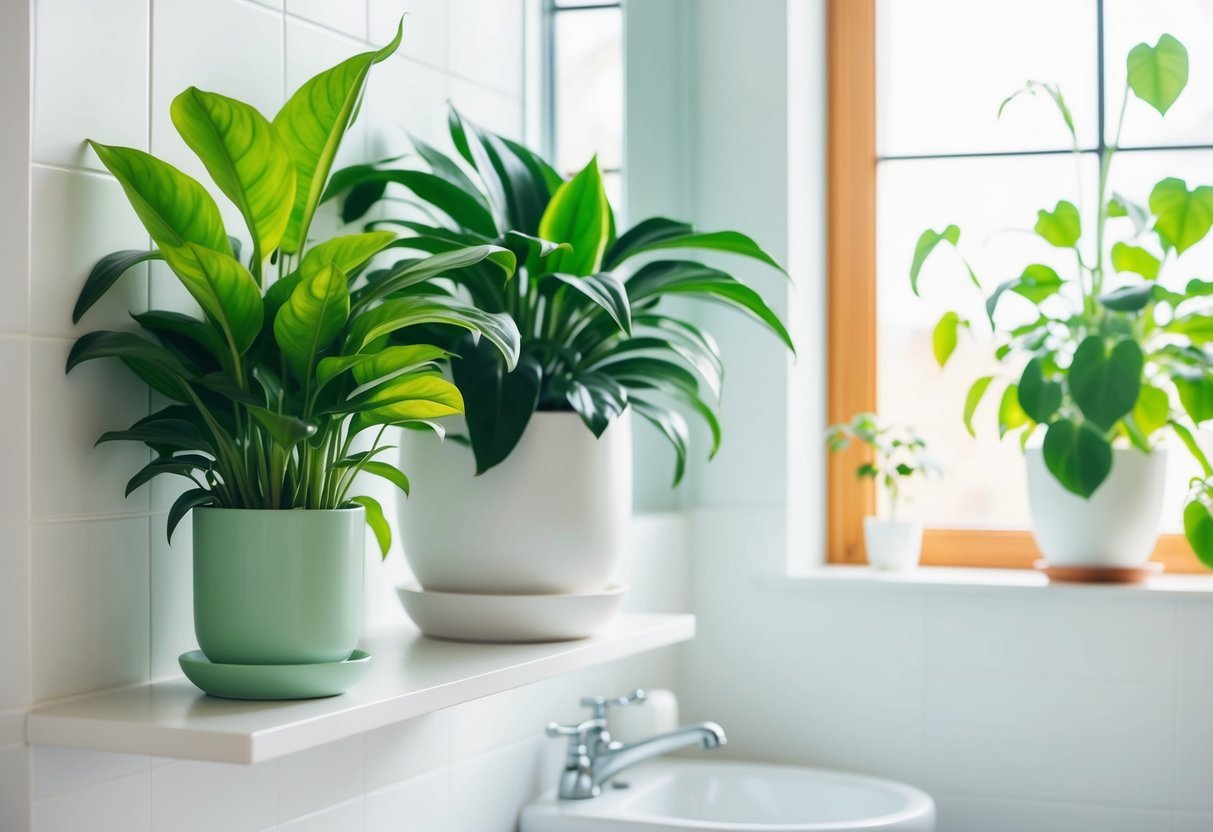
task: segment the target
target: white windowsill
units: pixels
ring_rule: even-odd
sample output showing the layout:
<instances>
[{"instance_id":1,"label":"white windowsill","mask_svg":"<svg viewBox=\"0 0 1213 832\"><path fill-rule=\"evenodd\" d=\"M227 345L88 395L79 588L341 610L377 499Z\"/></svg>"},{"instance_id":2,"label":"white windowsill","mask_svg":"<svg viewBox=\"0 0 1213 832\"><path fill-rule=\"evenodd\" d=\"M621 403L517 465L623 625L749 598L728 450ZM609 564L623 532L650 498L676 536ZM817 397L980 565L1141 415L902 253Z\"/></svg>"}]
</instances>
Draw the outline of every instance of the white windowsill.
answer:
<instances>
[{"instance_id":1,"label":"white windowsill","mask_svg":"<svg viewBox=\"0 0 1213 832\"><path fill-rule=\"evenodd\" d=\"M1020 591L1031 590L1041 592L1087 594L1095 593L1165 598L1186 597L1213 599L1213 574L1164 574L1153 577L1143 584L1102 584L1050 583L1044 574L1033 570L938 567L923 567L904 573L877 571L865 566L831 565L788 576L760 576L755 579L759 586L774 589L818 589L832 585L850 587L871 587L882 590L913 588L931 591Z\"/></svg>"}]
</instances>

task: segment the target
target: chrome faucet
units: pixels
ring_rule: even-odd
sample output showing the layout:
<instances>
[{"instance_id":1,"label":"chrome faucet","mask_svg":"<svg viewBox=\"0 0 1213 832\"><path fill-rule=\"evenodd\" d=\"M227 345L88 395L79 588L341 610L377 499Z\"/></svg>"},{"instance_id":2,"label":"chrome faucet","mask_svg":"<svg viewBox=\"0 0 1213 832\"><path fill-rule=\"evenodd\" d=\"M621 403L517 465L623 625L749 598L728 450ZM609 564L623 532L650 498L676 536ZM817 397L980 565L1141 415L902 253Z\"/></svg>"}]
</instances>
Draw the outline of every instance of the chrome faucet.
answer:
<instances>
[{"instance_id":1,"label":"chrome faucet","mask_svg":"<svg viewBox=\"0 0 1213 832\"><path fill-rule=\"evenodd\" d=\"M642 703L646 698L644 691L638 689L626 696L612 699L599 696L582 698L581 705L591 709L592 717L576 725L549 724L546 730L549 737L567 736L569 740L565 766L561 774L558 791L559 799L585 799L599 796L603 783L631 766L694 744L708 750L726 744L727 740L723 729L715 722L703 722L690 725L634 743L626 744L612 740L608 730L606 717L609 708Z\"/></svg>"}]
</instances>

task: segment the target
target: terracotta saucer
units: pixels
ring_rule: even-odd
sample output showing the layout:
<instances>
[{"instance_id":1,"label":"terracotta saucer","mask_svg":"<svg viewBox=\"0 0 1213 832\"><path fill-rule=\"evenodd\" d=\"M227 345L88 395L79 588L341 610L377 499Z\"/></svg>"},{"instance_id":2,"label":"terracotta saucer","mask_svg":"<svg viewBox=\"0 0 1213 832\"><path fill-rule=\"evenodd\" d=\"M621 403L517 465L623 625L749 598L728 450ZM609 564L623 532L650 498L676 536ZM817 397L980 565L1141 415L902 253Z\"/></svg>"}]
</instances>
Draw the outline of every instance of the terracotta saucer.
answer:
<instances>
[{"instance_id":1,"label":"terracotta saucer","mask_svg":"<svg viewBox=\"0 0 1213 832\"><path fill-rule=\"evenodd\" d=\"M1035 561L1034 568L1045 573L1051 582L1064 583L1094 583L1135 584L1144 583L1149 577L1162 573L1165 565L1160 562L1150 561L1139 567L1124 567L1089 565L1052 566L1044 559Z\"/></svg>"}]
</instances>

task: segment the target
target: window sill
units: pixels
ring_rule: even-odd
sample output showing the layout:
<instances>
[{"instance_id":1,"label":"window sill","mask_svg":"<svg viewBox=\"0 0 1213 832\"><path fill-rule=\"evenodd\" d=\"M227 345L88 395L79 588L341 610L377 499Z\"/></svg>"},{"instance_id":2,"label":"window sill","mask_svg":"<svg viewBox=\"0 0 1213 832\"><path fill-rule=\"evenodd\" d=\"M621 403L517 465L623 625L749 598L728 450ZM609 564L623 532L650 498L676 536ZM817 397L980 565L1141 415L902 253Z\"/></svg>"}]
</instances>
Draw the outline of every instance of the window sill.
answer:
<instances>
[{"instance_id":1,"label":"window sill","mask_svg":"<svg viewBox=\"0 0 1213 832\"><path fill-rule=\"evenodd\" d=\"M1100 584L1050 583L1045 575L1034 570L969 568L924 566L910 572L899 573L874 570L866 566L829 565L793 575L783 576L761 576L755 579L761 587L780 590L797 589L820 589L825 587L874 588L878 591L910 588L931 592L972 591L1011 592L1031 591L1074 594L1108 594L1163 598L1185 597L1213 599L1213 574L1164 574L1151 578L1144 584Z\"/></svg>"}]
</instances>

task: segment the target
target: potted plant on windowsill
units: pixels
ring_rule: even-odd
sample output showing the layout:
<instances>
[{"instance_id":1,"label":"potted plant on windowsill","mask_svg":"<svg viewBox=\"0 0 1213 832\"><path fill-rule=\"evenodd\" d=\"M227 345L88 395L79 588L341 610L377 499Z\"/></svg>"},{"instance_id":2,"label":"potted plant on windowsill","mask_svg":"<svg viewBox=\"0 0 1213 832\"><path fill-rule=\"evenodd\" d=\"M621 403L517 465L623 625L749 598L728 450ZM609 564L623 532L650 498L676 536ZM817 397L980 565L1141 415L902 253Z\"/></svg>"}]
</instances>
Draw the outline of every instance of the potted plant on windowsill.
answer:
<instances>
[{"instance_id":1,"label":"potted plant on windowsill","mask_svg":"<svg viewBox=\"0 0 1213 832\"><path fill-rule=\"evenodd\" d=\"M884 489L887 497L887 516L876 515L864 517L864 536L866 553L869 564L876 569L902 571L916 568L920 559L922 539L922 523L916 520L899 518L898 513L904 498L903 481L916 476L938 472L938 467L926 454L926 442L911 429L905 426L881 424L874 413L858 413L849 422L831 426L825 435L830 452L845 451L856 440L872 448L872 460L862 463L857 469L857 477L871 479Z\"/></svg>"},{"instance_id":2,"label":"potted plant on windowsill","mask_svg":"<svg viewBox=\"0 0 1213 832\"><path fill-rule=\"evenodd\" d=\"M1192 452L1208 477L1212 469L1194 439L1193 429L1213 417L1213 364L1207 349L1213 326L1209 303L1213 283L1195 278L1182 286L1164 283L1165 268L1206 237L1213 222L1213 187L1190 188L1179 178L1164 178L1152 188L1145 206L1110 190L1109 172L1118 147L1130 92L1164 116L1181 94L1188 77L1188 52L1176 38L1164 34L1155 45L1139 44L1128 54L1126 86L1113 142L1101 153L1093 229L1085 230L1078 206L1066 200L1039 212L1033 232L1052 246L1072 252L1076 267L1067 275L1039 262L1025 266L1019 276L1003 282L985 297L986 320L975 322L948 311L934 329L935 354L941 366L948 361L963 330L988 325L997 340L996 358L1009 369L997 412L1000 436L1018 432L1026 453L1033 533L1049 565L1140 569L1150 557L1158 535L1167 457L1159 439L1168 431ZM922 266L937 249L958 246L960 230L952 224L941 231L927 230L918 240L909 277L916 295ZM1061 116L1078 156L1078 141L1070 111L1058 86L1033 82L1004 101L1000 111L1022 94L1047 96ZM964 422L971 434L976 406L1000 379L989 375L975 380L966 400ZM1000 321L999 311L1011 297L1027 303L1031 314L1009 326ZM1184 518L1194 545L1205 506L1200 488ZM967 274L982 289L971 267Z\"/></svg>"},{"instance_id":3,"label":"potted plant on windowsill","mask_svg":"<svg viewBox=\"0 0 1213 832\"><path fill-rule=\"evenodd\" d=\"M448 297L418 295L384 299L400 288L470 264L487 263L508 278L515 260L509 251L488 245L457 249L418 261L399 274L368 287L360 278L369 261L397 236L381 230L313 242L307 235L341 138L353 120L369 71L400 44L400 32L385 49L357 55L305 82L270 123L250 105L191 87L172 101L172 123L246 223L252 254L243 264L207 188L171 165L139 150L91 143L106 168L115 176L156 246L152 251L120 251L100 261L86 281L73 315L77 322L127 268L148 260L163 261L199 305L202 316L155 310L133 315L142 332L100 331L83 335L72 348L66 369L93 359L118 359L170 403L127 429L104 434L99 441L141 441L156 457L129 481L127 492L160 475L178 475L193 481L168 512L168 534L193 509L194 623L201 651L180 658L187 675L208 692L241 698L293 698L340 693L356 680L370 659L354 651L360 634L364 528L369 524L385 554L391 534L377 501L350 493L359 472L381 475L407 491L405 475L376 457L389 449L381 440L385 426L438 427L430 420L463 412L460 391L435 370L447 353L433 344L389 345L388 334L437 322L476 332L511 365L519 352L519 335L509 316L488 314ZM355 451L355 439L365 433L374 437L368 447ZM278 273L271 283L266 262Z\"/></svg>"},{"instance_id":4,"label":"potted plant on windowsill","mask_svg":"<svg viewBox=\"0 0 1213 832\"><path fill-rule=\"evenodd\" d=\"M726 271L686 259L640 258L688 248L729 253L782 270L753 240L735 231L699 233L688 224L664 218L646 219L619 236L595 159L567 181L537 154L508 139L476 127L452 109L449 134L460 158L451 158L417 139L412 142L424 170L378 165L357 166L335 173L329 195L344 195L343 219L357 220L392 187L416 204L430 218L374 220L366 228L399 227L409 234L391 245L421 253L474 244L500 244L518 255L519 276L504 293L471 269L445 287L452 295L468 297L482 310L507 314L517 321L523 340L518 368L510 374L498 354L463 340L438 341L454 354L449 369L466 402L467 441L471 452L411 443L402 458L426 473L426 486L414 494L405 516L443 516L449 495L461 494L461 513L473 522L405 523L405 550L424 589L474 593L573 593L598 591L617 574L631 508L631 413L649 422L674 446L676 485L683 476L689 439L684 410L697 414L708 425L713 455L721 439L717 410L724 368L715 340L667 303L675 298L717 302L748 314L792 349L787 330L759 294Z\"/></svg>"}]
</instances>

